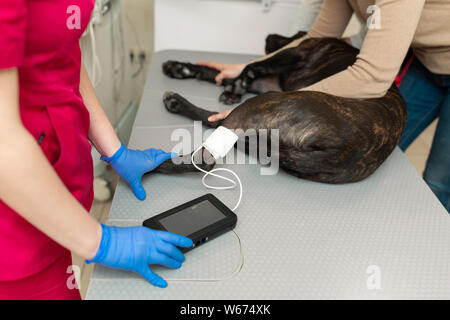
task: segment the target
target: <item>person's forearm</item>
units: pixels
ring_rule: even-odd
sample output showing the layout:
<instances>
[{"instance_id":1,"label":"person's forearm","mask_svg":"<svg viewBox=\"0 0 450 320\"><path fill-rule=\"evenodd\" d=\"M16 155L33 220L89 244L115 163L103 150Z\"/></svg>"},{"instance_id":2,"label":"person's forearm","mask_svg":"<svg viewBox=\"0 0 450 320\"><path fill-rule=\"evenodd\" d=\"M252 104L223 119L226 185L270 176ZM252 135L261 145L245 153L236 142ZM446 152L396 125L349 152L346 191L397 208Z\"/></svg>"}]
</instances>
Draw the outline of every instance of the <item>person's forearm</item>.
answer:
<instances>
[{"instance_id":1,"label":"person's forearm","mask_svg":"<svg viewBox=\"0 0 450 320\"><path fill-rule=\"evenodd\" d=\"M391 86L409 49L420 20L425 0L410 1L406 0L378 0L377 2L382 18L381 27L369 30L365 38L364 43L355 63L345 70L305 88L301 91L316 91L338 96L350 98L376 98L384 96Z\"/></svg>"},{"instance_id":2,"label":"person's forearm","mask_svg":"<svg viewBox=\"0 0 450 320\"><path fill-rule=\"evenodd\" d=\"M121 143L115 132L113 127L102 107L96 95L93 86L83 65L81 69L80 86L80 92L90 115L91 125L90 123L89 138L90 140L101 155L108 157L110 157L120 148Z\"/></svg>"},{"instance_id":3,"label":"person's forearm","mask_svg":"<svg viewBox=\"0 0 450 320\"><path fill-rule=\"evenodd\" d=\"M70 193L59 178L42 152L36 141L21 123L18 108L18 99L17 70L0 71L0 121L0 199L29 222L58 243L86 259L92 258L96 254L101 238L101 227L76 200Z\"/></svg>"},{"instance_id":4,"label":"person's forearm","mask_svg":"<svg viewBox=\"0 0 450 320\"><path fill-rule=\"evenodd\" d=\"M24 129L8 133L14 138L12 142L0 142L0 197L5 203L38 229L60 244L82 257L89 259L95 255L101 238L101 229L99 225L68 191L46 159L33 137Z\"/></svg>"}]
</instances>

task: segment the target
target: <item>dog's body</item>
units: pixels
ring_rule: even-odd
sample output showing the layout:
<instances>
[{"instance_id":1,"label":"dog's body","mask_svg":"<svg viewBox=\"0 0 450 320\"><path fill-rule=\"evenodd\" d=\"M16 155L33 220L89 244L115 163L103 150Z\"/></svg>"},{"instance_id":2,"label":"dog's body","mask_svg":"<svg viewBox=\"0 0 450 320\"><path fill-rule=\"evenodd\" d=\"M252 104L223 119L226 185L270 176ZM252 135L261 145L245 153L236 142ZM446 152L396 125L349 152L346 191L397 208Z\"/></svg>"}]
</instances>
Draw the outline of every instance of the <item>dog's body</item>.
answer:
<instances>
[{"instance_id":1,"label":"dog's body","mask_svg":"<svg viewBox=\"0 0 450 320\"><path fill-rule=\"evenodd\" d=\"M343 70L355 62L358 50L337 39L325 38L304 40L298 47L282 50L270 58L260 62L249 64L236 79L224 81L225 90L219 99L226 104L237 103L246 92L256 93L260 96L249 99L234 109L227 118L217 123L211 123L206 119L215 113L196 107L180 96L174 93L167 93L164 98L166 108L171 112L184 115L212 127L223 126L229 129L254 129L279 130L279 156L280 166L292 174L301 178L328 183L344 183L360 181L374 172L390 154L398 143L406 123L406 105L394 84L384 97L375 99L349 99L311 91L297 91ZM207 67L184 63L170 61L163 64L163 70L166 75L177 79L192 78L213 82L219 71ZM267 52L275 50L294 39L272 35L267 38L266 47ZM160 170L164 172L179 171L170 164L164 163ZM189 170L188 166L181 170Z\"/></svg>"}]
</instances>

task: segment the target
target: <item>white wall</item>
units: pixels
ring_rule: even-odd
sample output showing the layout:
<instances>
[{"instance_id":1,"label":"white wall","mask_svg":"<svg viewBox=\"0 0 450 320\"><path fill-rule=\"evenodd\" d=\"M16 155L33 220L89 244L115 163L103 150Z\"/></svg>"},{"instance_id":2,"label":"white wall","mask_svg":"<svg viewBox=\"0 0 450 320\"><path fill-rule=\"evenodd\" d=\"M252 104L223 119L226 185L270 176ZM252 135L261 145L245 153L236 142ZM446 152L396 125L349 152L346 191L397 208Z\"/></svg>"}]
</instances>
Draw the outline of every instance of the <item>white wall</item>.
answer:
<instances>
[{"instance_id":1,"label":"white wall","mask_svg":"<svg viewBox=\"0 0 450 320\"><path fill-rule=\"evenodd\" d=\"M167 49L180 49L202 51L231 52L235 53L260 54L264 53L264 41L266 36L271 33L289 34L289 28L293 20L299 0L274 0L268 13L263 10L262 0L155 0L155 51Z\"/></svg>"}]
</instances>

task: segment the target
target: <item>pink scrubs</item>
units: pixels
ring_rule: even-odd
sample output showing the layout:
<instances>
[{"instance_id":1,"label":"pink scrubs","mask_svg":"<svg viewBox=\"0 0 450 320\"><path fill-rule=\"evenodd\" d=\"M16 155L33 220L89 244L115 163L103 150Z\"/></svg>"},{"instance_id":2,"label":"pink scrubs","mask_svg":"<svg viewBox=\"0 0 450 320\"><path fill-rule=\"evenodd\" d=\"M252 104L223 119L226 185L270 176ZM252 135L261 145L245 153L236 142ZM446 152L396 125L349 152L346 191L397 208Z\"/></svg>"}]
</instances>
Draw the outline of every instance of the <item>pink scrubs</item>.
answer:
<instances>
[{"instance_id":1,"label":"pink scrubs","mask_svg":"<svg viewBox=\"0 0 450 320\"><path fill-rule=\"evenodd\" d=\"M89 21L95 0L0 0L0 69L17 67L19 74L20 96L20 111L23 124L39 143L42 151L70 192L89 211L93 197L93 169L88 134L90 123L89 114L83 103L79 90L81 59L79 40ZM6 205L0 200L0 299L80 299L79 291L66 284L73 273L67 273L68 267L72 264L70 252L39 231Z\"/></svg>"}]
</instances>

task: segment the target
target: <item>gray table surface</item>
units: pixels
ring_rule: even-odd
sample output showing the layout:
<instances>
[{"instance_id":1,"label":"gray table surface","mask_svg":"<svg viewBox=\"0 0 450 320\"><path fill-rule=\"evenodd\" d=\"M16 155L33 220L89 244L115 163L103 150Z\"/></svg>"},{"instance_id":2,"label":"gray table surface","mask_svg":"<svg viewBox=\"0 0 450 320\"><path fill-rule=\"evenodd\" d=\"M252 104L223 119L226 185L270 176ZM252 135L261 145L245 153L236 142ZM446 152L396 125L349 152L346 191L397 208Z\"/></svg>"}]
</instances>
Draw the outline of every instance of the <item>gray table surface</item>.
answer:
<instances>
[{"instance_id":1,"label":"gray table surface","mask_svg":"<svg viewBox=\"0 0 450 320\"><path fill-rule=\"evenodd\" d=\"M351 299L450 298L450 217L400 150L396 149L383 165L370 177L361 183L342 185L329 185L300 180L281 171L275 176L261 176L259 164L223 165L234 170L240 177L245 188L241 206L237 209L238 223L235 230L241 241L231 232L188 253L187 260L180 270L171 270L156 266L152 269L170 281L166 289L155 288L132 273L110 269L96 264L88 290L87 299ZM195 127L191 120L169 113L164 109L161 98L165 91L173 91L181 94L196 104L211 110L227 110L218 100L221 89L213 85L192 80L175 80L165 77L161 71L161 63L167 60L194 61L209 60L233 63L250 61L253 57L242 55L179 51L173 50L156 53L153 58L141 105L133 129L129 147L136 148L156 147L169 151L180 142L170 140L174 130L181 128L192 133ZM143 183L148 195L145 201L138 201L123 181L119 182L112 205L108 224L121 226L140 225L143 220L211 191L230 207L237 201L238 190L209 191L202 186L200 172L180 175L150 174L144 177ZM243 256L243 265L239 272L241 261L240 249Z\"/></svg>"}]
</instances>

